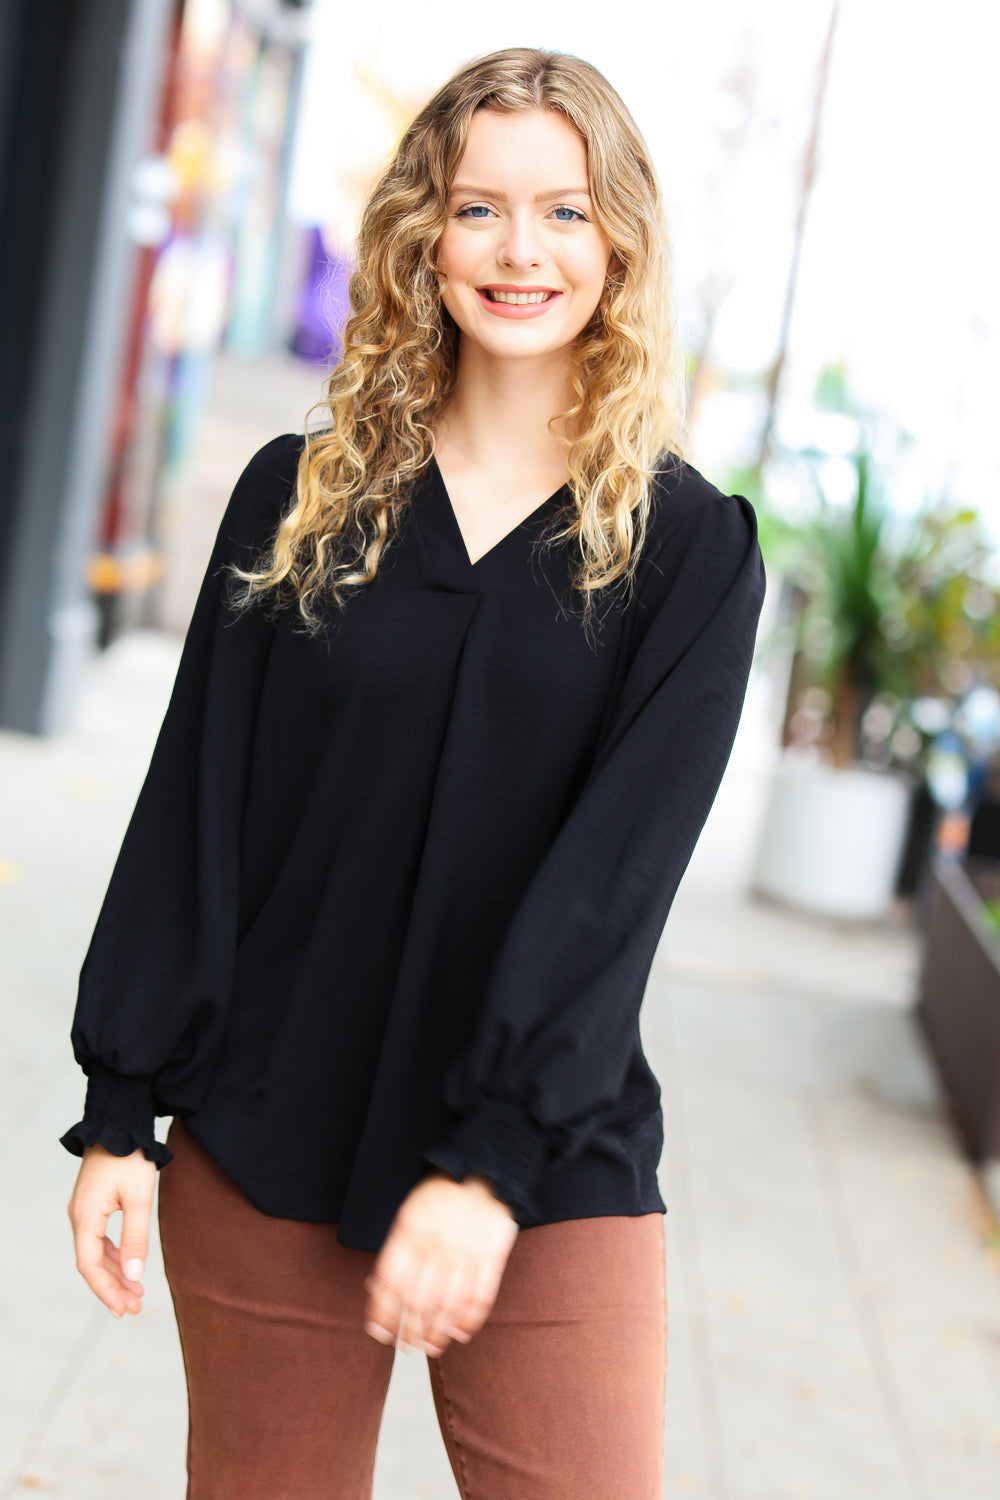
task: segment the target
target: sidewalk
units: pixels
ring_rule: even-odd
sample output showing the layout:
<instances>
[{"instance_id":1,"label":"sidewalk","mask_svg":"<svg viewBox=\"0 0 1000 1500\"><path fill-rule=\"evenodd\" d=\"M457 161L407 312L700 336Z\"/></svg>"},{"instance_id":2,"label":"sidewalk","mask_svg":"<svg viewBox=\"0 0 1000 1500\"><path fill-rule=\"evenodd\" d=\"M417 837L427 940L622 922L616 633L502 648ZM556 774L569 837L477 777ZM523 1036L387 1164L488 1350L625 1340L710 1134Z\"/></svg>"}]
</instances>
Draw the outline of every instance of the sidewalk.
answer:
<instances>
[{"instance_id":1,"label":"sidewalk","mask_svg":"<svg viewBox=\"0 0 1000 1500\"><path fill-rule=\"evenodd\" d=\"M660 1170L666 1213L669 1335L665 1495L711 1500L995 1500L1000 1493L1000 1248L978 1181L964 1161L910 1011L919 953L903 917L876 927L823 924L745 899L741 890L760 787L759 728L767 714L757 685L723 791L667 925L643 1007L643 1038L663 1090L666 1141ZM65 1500L180 1500L184 1488L185 1386L167 1289L156 1252L151 1257L143 1316L116 1323L92 1298L74 1269L65 1208L77 1167L56 1139L80 1114L84 1083L69 1054L68 1031L80 964L170 689L180 641L139 631L93 661L77 728L50 742L0 733L0 937L4 985L0 1152L7 1209L0 1227L0 1500L42 1493ZM423 1357L397 1357L377 1456L376 1500L454 1500L457 1495L437 1429Z\"/></svg>"}]
</instances>

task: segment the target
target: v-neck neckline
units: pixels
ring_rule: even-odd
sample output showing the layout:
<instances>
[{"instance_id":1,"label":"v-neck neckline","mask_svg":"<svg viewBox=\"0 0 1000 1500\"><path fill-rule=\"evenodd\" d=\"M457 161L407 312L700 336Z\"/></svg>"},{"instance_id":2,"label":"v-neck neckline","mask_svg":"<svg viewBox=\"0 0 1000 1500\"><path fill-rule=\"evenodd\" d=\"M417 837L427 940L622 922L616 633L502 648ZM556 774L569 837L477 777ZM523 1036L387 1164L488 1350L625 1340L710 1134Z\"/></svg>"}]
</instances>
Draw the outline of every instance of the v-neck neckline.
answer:
<instances>
[{"instance_id":1,"label":"v-neck neckline","mask_svg":"<svg viewBox=\"0 0 1000 1500\"><path fill-rule=\"evenodd\" d=\"M431 472L449 518L451 527L466 567L471 571L478 569L535 520L566 492L567 486L565 482L538 504L535 508L512 527L489 548L473 560L436 457L432 455L430 463Z\"/></svg>"}]
</instances>

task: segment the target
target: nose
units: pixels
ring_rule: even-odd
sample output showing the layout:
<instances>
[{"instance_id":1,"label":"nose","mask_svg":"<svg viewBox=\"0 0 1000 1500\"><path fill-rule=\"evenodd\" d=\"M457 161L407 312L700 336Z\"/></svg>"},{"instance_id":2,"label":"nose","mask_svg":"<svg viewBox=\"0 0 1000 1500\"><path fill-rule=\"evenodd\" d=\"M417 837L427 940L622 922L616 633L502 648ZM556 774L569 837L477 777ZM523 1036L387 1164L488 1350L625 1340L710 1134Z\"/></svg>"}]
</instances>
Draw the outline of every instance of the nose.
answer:
<instances>
[{"instance_id":1,"label":"nose","mask_svg":"<svg viewBox=\"0 0 1000 1500\"><path fill-rule=\"evenodd\" d=\"M506 232L498 251L498 261L507 267L525 269L537 267L545 257L534 216L528 211L511 213L505 222Z\"/></svg>"}]
</instances>

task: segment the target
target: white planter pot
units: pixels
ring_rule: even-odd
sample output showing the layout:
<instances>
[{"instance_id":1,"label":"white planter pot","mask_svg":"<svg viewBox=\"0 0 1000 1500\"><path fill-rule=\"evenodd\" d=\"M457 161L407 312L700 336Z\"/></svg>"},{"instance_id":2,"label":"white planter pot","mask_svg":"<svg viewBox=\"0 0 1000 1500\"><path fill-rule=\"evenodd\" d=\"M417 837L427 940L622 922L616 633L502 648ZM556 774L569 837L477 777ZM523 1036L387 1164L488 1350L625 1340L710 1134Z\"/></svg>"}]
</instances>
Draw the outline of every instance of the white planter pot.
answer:
<instances>
[{"instance_id":1,"label":"white planter pot","mask_svg":"<svg viewBox=\"0 0 1000 1500\"><path fill-rule=\"evenodd\" d=\"M845 769L786 761L774 773L760 838L753 886L763 894L825 916L846 919L874 919L884 915L891 904L908 824L911 789L901 776L861 769Z\"/></svg>"}]
</instances>

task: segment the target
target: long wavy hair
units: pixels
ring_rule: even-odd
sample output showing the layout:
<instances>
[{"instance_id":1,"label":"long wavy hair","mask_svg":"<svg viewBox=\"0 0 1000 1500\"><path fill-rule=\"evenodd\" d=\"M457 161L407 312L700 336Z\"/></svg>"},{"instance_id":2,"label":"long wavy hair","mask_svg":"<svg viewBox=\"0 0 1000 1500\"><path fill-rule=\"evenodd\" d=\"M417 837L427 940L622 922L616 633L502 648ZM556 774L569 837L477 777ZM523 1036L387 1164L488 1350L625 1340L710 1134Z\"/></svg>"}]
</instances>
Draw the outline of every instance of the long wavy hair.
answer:
<instances>
[{"instance_id":1,"label":"long wavy hair","mask_svg":"<svg viewBox=\"0 0 1000 1500\"><path fill-rule=\"evenodd\" d=\"M324 599L342 608L349 594L374 579L383 550L393 541L416 481L434 456L434 428L455 387L459 330L440 300L435 251L445 224L450 189L475 111L558 111L585 141L594 214L612 246L609 276L595 313L576 341L572 371L572 406L549 423L563 434L571 500L561 513L564 525L548 539L574 547L573 583L589 620L592 599L609 584L630 581L645 538L654 474L669 456L680 454L684 388L674 335L670 259L657 179L646 145L619 96L599 71L573 55L514 47L474 60L456 73L413 119L367 201L360 227L342 357L331 373L323 398L310 409L297 473L295 502L282 519L269 551L254 572L230 566L243 589L230 589L233 605L241 609L270 594L272 604L295 602L310 634L324 623L317 606ZM319 410L328 415L318 428L309 419Z\"/></svg>"}]
</instances>

